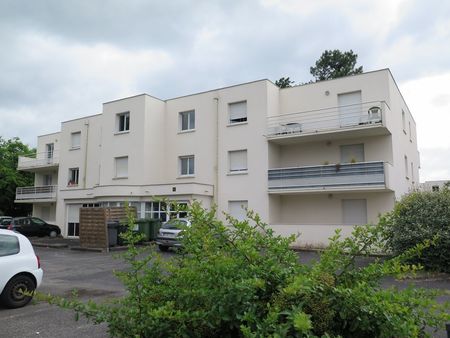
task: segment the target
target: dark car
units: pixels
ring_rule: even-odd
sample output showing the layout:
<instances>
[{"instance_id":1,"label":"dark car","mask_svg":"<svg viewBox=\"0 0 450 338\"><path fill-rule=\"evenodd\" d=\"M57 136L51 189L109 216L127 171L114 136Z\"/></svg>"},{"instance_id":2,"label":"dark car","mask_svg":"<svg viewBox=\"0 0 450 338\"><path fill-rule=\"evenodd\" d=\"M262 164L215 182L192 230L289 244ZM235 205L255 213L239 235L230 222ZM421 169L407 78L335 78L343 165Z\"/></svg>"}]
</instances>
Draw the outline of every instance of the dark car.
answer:
<instances>
[{"instance_id":1,"label":"dark car","mask_svg":"<svg viewBox=\"0 0 450 338\"><path fill-rule=\"evenodd\" d=\"M11 230L16 231L26 236L46 236L55 237L61 234L61 230L58 226L50 224L39 218L35 217L20 217L16 218L13 218L9 225L8 225L7 229Z\"/></svg>"}]
</instances>

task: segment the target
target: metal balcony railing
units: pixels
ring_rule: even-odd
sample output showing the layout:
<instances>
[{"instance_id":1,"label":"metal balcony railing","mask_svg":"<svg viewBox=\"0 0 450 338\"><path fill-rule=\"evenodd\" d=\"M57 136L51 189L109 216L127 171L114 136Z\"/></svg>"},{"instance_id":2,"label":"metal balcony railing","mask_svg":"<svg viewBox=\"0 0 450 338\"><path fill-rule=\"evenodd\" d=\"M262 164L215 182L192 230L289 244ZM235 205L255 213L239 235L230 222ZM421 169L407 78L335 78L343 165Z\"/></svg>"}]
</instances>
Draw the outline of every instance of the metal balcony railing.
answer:
<instances>
[{"instance_id":1,"label":"metal balcony railing","mask_svg":"<svg viewBox=\"0 0 450 338\"><path fill-rule=\"evenodd\" d=\"M56 199L57 191L57 185L51 185L49 186L41 186L19 187L16 188L16 200L29 200L50 199Z\"/></svg>"},{"instance_id":2,"label":"metal balcony railing","mask_svg":"<svg viewBox=\"0 0 450 338\"><path fill-rule=\"evenodd\" d=\"M18 161L18 169L25 169L50 166L55 166L59 165L59 160L57 152L53 151L54 152L47 152L39 153L28 156L19 156Z\"/></svg>"},{"instance_id":3,"label":"metal balcony railing","mask_svg":"<svg viewBox=\"0 0 450 338\"><path fill-rule=\"evenodd\" d=\"M384 162L359 162L361 163L338 164L289 168L269 169L268 174L268 183L269 191L298 190L308 190L332 188L337 188L361 186L370 186L381 185L385 186L386 182L385 177L385 169Z\"/></svg>"},{"instance_id":4,"label":"metal balcony railing","mask_svg":"<svg viewBox=\"0 0 450 338\"><path fill-rule=\"evenodd\" d=\"M267 124L267 138L305 135L315 133L333 131L363 127L382 125L385 114L389 107L384 101L374 101L362 103L322 109L285 114L268 117Z\"/></svg>"}]
</instances>

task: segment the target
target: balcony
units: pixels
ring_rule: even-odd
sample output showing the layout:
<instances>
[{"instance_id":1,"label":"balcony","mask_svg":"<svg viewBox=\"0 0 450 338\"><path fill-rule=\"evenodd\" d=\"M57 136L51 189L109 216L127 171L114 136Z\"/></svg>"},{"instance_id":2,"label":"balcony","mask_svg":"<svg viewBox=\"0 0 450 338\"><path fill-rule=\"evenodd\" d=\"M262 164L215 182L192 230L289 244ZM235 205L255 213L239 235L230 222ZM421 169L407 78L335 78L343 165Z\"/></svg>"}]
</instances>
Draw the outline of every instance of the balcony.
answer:
<instances>
[{"instance_id":1,"label":"balcony","mask_svg":"<svg viewBox=\"0 0 450 338\"><path fill-rule=\"evenodd\" d=\"M390 133L386 127L385 118L390 107L383 101L373 101L358 104L335 107L280 115L268 117L266 137L278 143L289 143L293 140L300 141L327 139L330 133L337 133L332 137L343 137L355 136L388 135Z\"/></svg>"},{"instance_id":2,"label":"balcony","mask_svg":"<svg viewBox=\"0 0 450 338\"><path fill-rule=\"evenodd\" d=\"M57 194L57 185L52 185L50 186L41 186L19 187L16 188L16 196L15 203L26 203L49 202L55 202Z\"/></svg>"},{"instance_id":3,"label":"balcony","mask_svg":"<svg viewBox=\"0 0 450 338\"><path fill-rule=\"evenodd\" d=\"M283 193L322 192L375 191L373 190L385 191L389 190L387 181L389 164L381 162L366 162L343 164L339 164L299 167L293 168L287 168L269 169L268 174L268 185L269 193L274 193L278 194Z\"/></svg>"},{"instance_id":4,"label":"balcony","mask_svg":"<svg viewBox=\"0 0 450 338\"><path fill-rule=\"evenodd\" d=\"M58 167L59 163L59 159L56 152L45 152L43 153L39 153L29 156L19 156L18 163L18 170L27 171L33 171L33 172L45 170L49 168Z\"/></svg>"}]
</instances>

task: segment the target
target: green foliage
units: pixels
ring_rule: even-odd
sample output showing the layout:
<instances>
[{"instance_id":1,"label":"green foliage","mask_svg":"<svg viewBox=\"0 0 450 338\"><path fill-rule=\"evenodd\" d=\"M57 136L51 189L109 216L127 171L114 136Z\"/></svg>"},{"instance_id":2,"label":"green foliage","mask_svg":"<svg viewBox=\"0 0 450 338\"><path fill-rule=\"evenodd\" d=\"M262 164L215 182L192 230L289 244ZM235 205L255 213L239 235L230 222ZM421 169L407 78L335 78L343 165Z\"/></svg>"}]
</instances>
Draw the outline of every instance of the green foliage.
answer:
<instances>
[{"instance_id":1,"label":"green foliage","mask_svg":"<svg viewBox=\"0 0 450 338\"><path fill-rule=\"evenodd\" d=\"M422 192L418 191L407 195L400 201L396 204L394 210L382 217L381 222L386 229L387 244L394 254L399 254L426 240L433 241L434 245L424 250L412 258L411 263L420 264L429 269L450 272L450 191L447 187L442 190L435 192Z\"/></svg>"},{"instance_id":2,"label":"green foliage","mask_svg":"<svg viewBox=\"0 0 450 338\"><path fill-rule=\"evenodd\" d=\"M292 85L296 82L289 79L291 78L287 77L283 77L276 81L275 80L275 85L276 85L280 88L285 88L292 87Z\"/></svg>"},{"instance_id":3,"label":"green foliage","mask_svg":"<svg viewBox=\"0 0 450 338\"><path fill-rule=\"evenodd\" d=\"M215 210L205 211L196 202L190 210L192 226L184 228L184 251L170 259L162 259L153 249L145 253L135 245L139 239L132 232L134 219L129 218L130 231L126 236L130 246L124 257L131 268L118 274L128 291L127 295L109 304L83 303L75 299L68 300L45 295L47 301L72 309L97 323L107 321L111 336L125 337L422 337L426 326L440 327L450 319L445 306L434 303L435 292L411 288L405 290L383 289L380 285L381 277L415 271L416 267L402 264L404 260L424 250L430 243L421 244L394 258L360 267L355 260L359 257L380 249L383 228L375 226L358 227L351 238L341 239L339 232L332 238L329 248L323 252L319 261L310 265L299 264L297 253L288 248L296 237L284 238L278 236L252 212L248 212L248 220L238 221L228 217L229 227L215 218Z\"/></svg>"},{"instance_id":4,"label":"green foliage","mask_svg":"<svg viewBox=\"0 0 450 338\"><path fill-rule=\"evenodd\" d=\"M351 50L346 52L342 52L339 50L325 50L315 64L315 67L310 67L310 73L314 76L316 81L328 80L350 75L358 74L363 72L363 68L362 66L355 68L357 61L358 55Z\"/></svg>"},{"instance_id":5,"label":"green foliage","mask_svg":"<svg viewBox=\"0 0 450 338\"><path fill-rule=\"evenodd\" d=\"M20 186L29 186L33 185L34 178L33 174L25 172L17 171L18 155L29 154L34 151L24 144L17 138L5 140L0 136L0 214L12 216L23 216L27 214L31 211L31 205L14 203L15 198L16 188Z\"/></svg>"}]
</instances>

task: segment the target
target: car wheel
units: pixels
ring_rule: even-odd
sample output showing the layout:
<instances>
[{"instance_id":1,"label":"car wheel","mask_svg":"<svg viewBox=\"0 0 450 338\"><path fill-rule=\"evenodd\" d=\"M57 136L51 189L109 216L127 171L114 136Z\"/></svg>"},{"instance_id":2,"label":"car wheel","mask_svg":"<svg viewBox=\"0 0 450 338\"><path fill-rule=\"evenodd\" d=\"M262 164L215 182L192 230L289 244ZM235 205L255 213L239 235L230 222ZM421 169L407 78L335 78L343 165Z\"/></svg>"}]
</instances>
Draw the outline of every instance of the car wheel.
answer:
<instances>
[{"instance_id":1,"label":"car wheel","mask_svg":"<svg viewBox=\"0 0 450 338\"><path fill-rule=\"evenodd\" d=\"M161 245L158 246L160 251L165 252L167 252L169 248L169 247Z\"/></svg>"},{"instance_id":2,"label":"car wheel","mask_svg":"<svg viewBox=\"0 0 450 338\"><path fill-rule=\"evenodd\" d=\"M32 297L23 293L26 292L33 292L36 287L35 283L32 278L26 275L17 275L10 280L6 285L1 295L0 294L0 299L4 305L10 308L17 308L22 307L26 305L31 301Z\"/></svg>"},{"instance_id":3,"label":"car wheel","mask_svg":"<svg viewBox=\"0 0 450 338\"><path fill-rule=\"evenodd\" d=\"M57 236L57 232L53 230L54 231L50 231L49 235L51 238L55 238Z\"/></svg>"}]
</instances>

